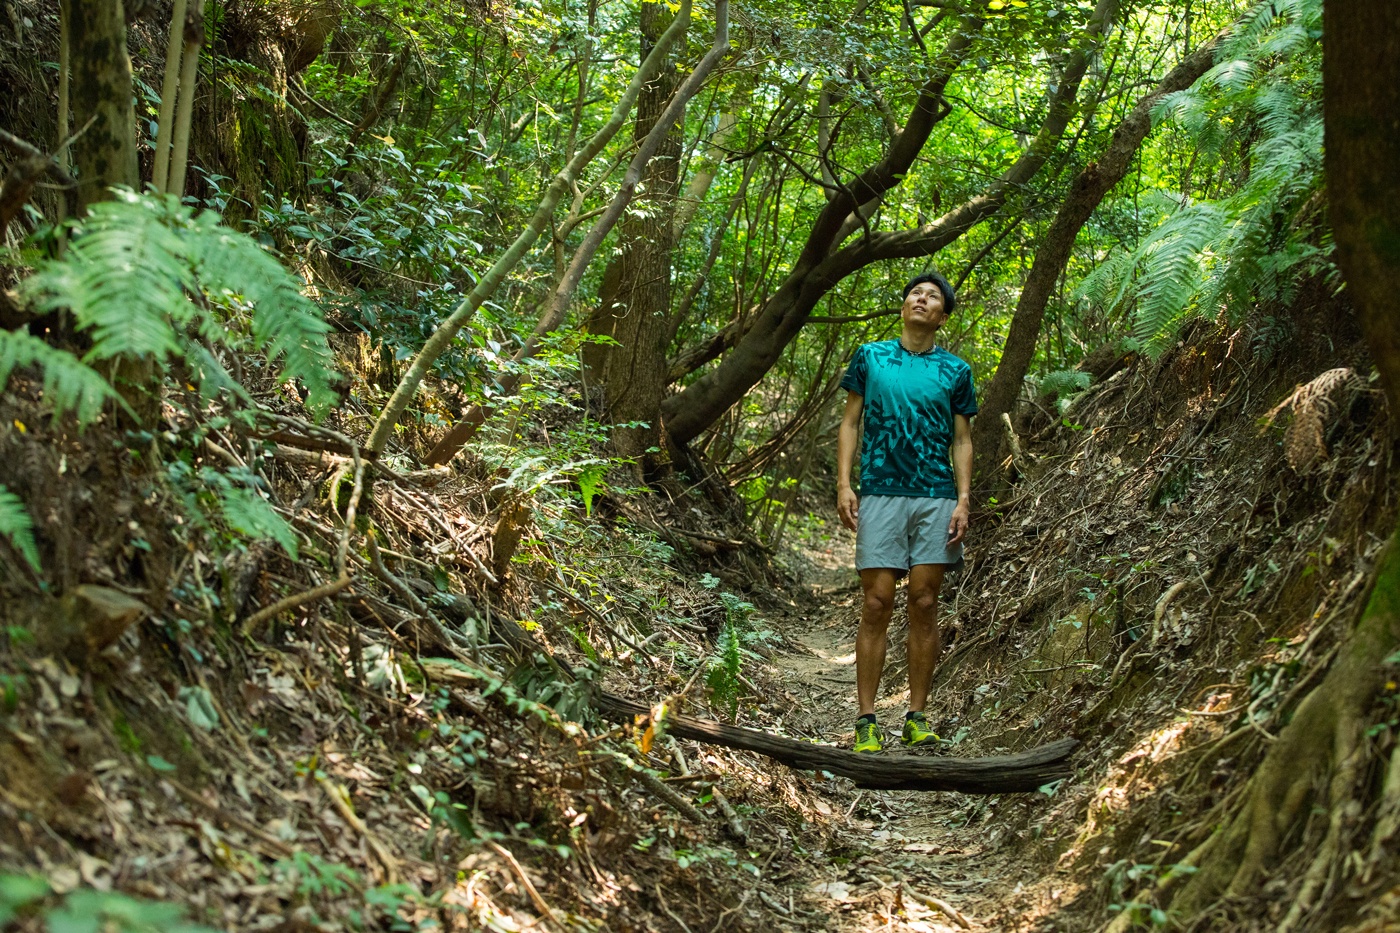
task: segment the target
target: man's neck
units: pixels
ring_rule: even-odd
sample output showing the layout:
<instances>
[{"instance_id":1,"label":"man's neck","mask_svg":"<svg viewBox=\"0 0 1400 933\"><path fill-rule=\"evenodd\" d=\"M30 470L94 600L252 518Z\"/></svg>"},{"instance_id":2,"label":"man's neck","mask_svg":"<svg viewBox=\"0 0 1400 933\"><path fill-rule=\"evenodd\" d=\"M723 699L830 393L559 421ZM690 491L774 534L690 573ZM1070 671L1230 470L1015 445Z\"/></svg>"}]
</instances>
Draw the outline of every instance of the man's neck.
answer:
<instances>
[{"instance_id":1,"label":"man's neck","mask_svg":"<svg viewBox=\"0 0 1400 933\"><path fill-rule=\"evenodd\" d=\"M906 326L902 331L900 339L901 345L909 352L919 354L927 352L935 346L936 329L912 328Z\"/></svg>"}]
</instances>

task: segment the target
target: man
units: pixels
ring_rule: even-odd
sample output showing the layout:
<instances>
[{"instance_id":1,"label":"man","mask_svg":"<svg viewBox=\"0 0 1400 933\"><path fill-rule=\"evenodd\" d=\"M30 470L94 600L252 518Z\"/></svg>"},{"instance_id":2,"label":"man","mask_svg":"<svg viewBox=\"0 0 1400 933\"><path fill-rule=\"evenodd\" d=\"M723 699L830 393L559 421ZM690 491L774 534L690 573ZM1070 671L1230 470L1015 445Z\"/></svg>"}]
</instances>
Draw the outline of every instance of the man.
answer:
<instances>
[{"instance_id":1,"label":"man","mask_svg":"<svg viewBox=\"0 0 1400 933\"><path fill-rule=\"evenodd\" d=\"M856 557L864 598L856 645L858 709L855 752L880 752L884 746L874 707L886 653L886 632L891 617L896 580L908 573L908 645L909 703L901 738L906 746L934 745L941 740L930 728L924 709L941 643L937 619L938 596L946 567L960 565L969 521L972 450L970 419L978 408L969 364L935 344L935 336L956 307L953 289L940 275L926 272L905 287L900 338L860 346L840 384L849 392L838 436L838 512L844 525L857 533ZM851 486L850 476L861 420L865 423L859 498Z\"/></svg>"}]
</instances>

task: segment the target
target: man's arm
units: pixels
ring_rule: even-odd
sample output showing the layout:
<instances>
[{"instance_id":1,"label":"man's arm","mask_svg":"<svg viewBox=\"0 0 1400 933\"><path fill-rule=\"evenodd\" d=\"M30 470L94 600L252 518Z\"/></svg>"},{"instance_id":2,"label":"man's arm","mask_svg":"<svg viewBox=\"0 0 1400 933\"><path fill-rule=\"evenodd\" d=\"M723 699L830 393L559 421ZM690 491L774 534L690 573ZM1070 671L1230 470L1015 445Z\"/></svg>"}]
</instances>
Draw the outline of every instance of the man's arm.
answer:
<instances>
[{"instance_id":1,"label":"man's arm","mask_svg":"<svg viewBox=\"0 0 1400 933\"><path fill-rule=\"evenodd\" d=\"M850 479L855 455L857 436L862 414L863 397L854 392L849 392L838 434L837 455L837 501L838 513L843 524L852 531L857 530L858 516L858 498L852 489Z\"/></svg>"},{"instance_id":2,"label":"man's arm","mask_svg":"<svg viewBox=\"0 0 1400 933\"><path fill-rule=\"evenodd\" d=\"M952 458L958 496L958 500L949 524L949 547L960 544L966 536L970 519L970 492L973 457L973 448L969 416L954 414L954 435L952 449Z\"/></svg>"}]
</instances>

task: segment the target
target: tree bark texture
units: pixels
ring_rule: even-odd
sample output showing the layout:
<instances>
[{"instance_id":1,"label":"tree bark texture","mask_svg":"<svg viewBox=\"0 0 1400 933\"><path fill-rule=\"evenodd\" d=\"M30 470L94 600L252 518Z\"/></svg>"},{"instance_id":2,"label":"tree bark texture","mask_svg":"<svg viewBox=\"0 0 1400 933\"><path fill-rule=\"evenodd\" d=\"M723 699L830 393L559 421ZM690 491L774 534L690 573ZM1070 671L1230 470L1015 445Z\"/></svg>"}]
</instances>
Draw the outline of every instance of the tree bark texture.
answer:
<instances>
[{"instance_id":1,"label":"tree bark texture","mask_svg":"<svg viewBox=\"0 0 1400 933\"><path fill-rule=\"evenodd\" d=\"M666 131L658 151L645 168L640 191L620 225L618 250L605 269L598 307L587 325L590 333L611 338L617 345L595 345L594 374L603 390L608 416L613 423L643 422L646 426L614 429L612 440L619 454L643 461L648 449L660 446L658 415L667 384L665 356L672 296L672 262L682 149L681 120ZM680 81L673 59L639 94L633 137L639 144L652 131ZM662 4L644 4L640 18L641 58L648 54L662 32L669 13Z\"/></svg>"},{"instance_id":2,"label":"tree bark texture","mask_svg":"<svg viewBox=\"0 0 1400 933\"><path fill-rule=\"evenodd\" d=\"M1002 458L1003 440L1001 415L1012 411L1033 358L1047 304L1070 257L1078 233L1105 196L1126 176L1142 143L1151 128L1151 109L1166 95L1190 87L1211 67L1222 36L1189 55L1140 101L1115 130L1106 149L1072 181L1066 197L1039 246L1013 316L996 372L985 388L972 433L977 460L973 473L979 483L985 482Z\"/></svg>"},{"instance_id":3,"label":"tree bark texture","mask_svg":"<svg viewBox=\"0 0 1400 933\"><path fill-rule=\"evenodd\" d=\"M121 0L71 0L70 42L71 106L75 131L82 131L72 145L73 162L79 185L79 202L84 206L107 198L107 188L116 185L139 187L132 71L126 45L126 21Z\"/></svg>"},{"instance_id":4,"label":"tree bark texture","mask_svg":"<svg viewBox=\"0 0 1400 933\"><path fill-rule=\"evenodd\" d=\"M1358 0L1329 0L1324 6L1324 68L1325 169L1330 219L1334 229L1338 262L1342 269L1387 396L1393 418L1400 414L1400 275L1400 18L1392 5Z\"/></svg>"},{"instance_id":5,"label":"tree bark texture","mask_svg":"<svg viewBox=\"0 0 1400 933\"><path fill-rule=\"evenodd\" d=\"M948 113L941 94L952 74L970 53L983 20L969 16L944 48L933 76L926 82L911 115L883 159L834 194L815 220L793 269L764 304L748 333L726 354L717 367L665 401L663 415L672 440L685 445L714 423L764 377L798 333L821 298L845 277L879 260L931 256L1001 208L1007 198L1035 175L1051 155L1071 117L1079 86L1103 35L1117 14L1120 0L1099 0L1077 48L1072 51L1041 128L1016 163L982 192L932 222L910 230L878 232L841 248L841 234L858 228L846 223L851 214L899 185L926 142L934 125Z\"/></svg>"},{"instance_id":6,"label":"tree bark texture","mask_svg":"<svg viewBox=\"0 0 1400 933\"><path fill-rule=\"evenodd\" d=\"M231 223L253 216L264 203L278 204L283 199L297 200L306 194L307 127L295 108L288 106L289 82L314 62L341 18L339 8L326 0L290 4L278 0L242 0L225 4L211 53L252 68L222 70L215 80L206 81L196 103L190 144L191 160L209 172L224 175L227 200L225 215ZM207 194L198 175L191 183L194 191Z\"/></svg>"}]
</instances>

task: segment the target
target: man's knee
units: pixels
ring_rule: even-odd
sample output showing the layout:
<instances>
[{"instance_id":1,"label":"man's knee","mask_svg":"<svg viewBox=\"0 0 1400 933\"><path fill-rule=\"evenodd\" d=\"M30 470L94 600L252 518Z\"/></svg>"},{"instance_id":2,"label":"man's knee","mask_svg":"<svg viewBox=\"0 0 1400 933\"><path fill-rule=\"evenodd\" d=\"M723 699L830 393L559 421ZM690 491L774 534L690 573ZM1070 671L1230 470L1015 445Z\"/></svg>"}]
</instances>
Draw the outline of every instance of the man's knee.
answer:
<instances>
[{"instance_id":1,"label":"man's knee","mask_svg":"<svg viewBox=\"0 0 1400 933\"><path fill-rule=\"evenodd\" d=\"M864 595L863 612L862 620L882 620L887 621L892 611L893 605L893 594L877 589L866 590Z\"/></svg>"},{"instance_id":2,"label":"man's knee","mask_svg":"<svg viewBox=\"0 0 1400 933\"><path fill-rule=\"evenodd\" d=\"M910 606L913 613L929 619L936 611L938 603L938 589L934 587L924 587L911 591L909 595Z\"/></svg>"}]
</instances>

